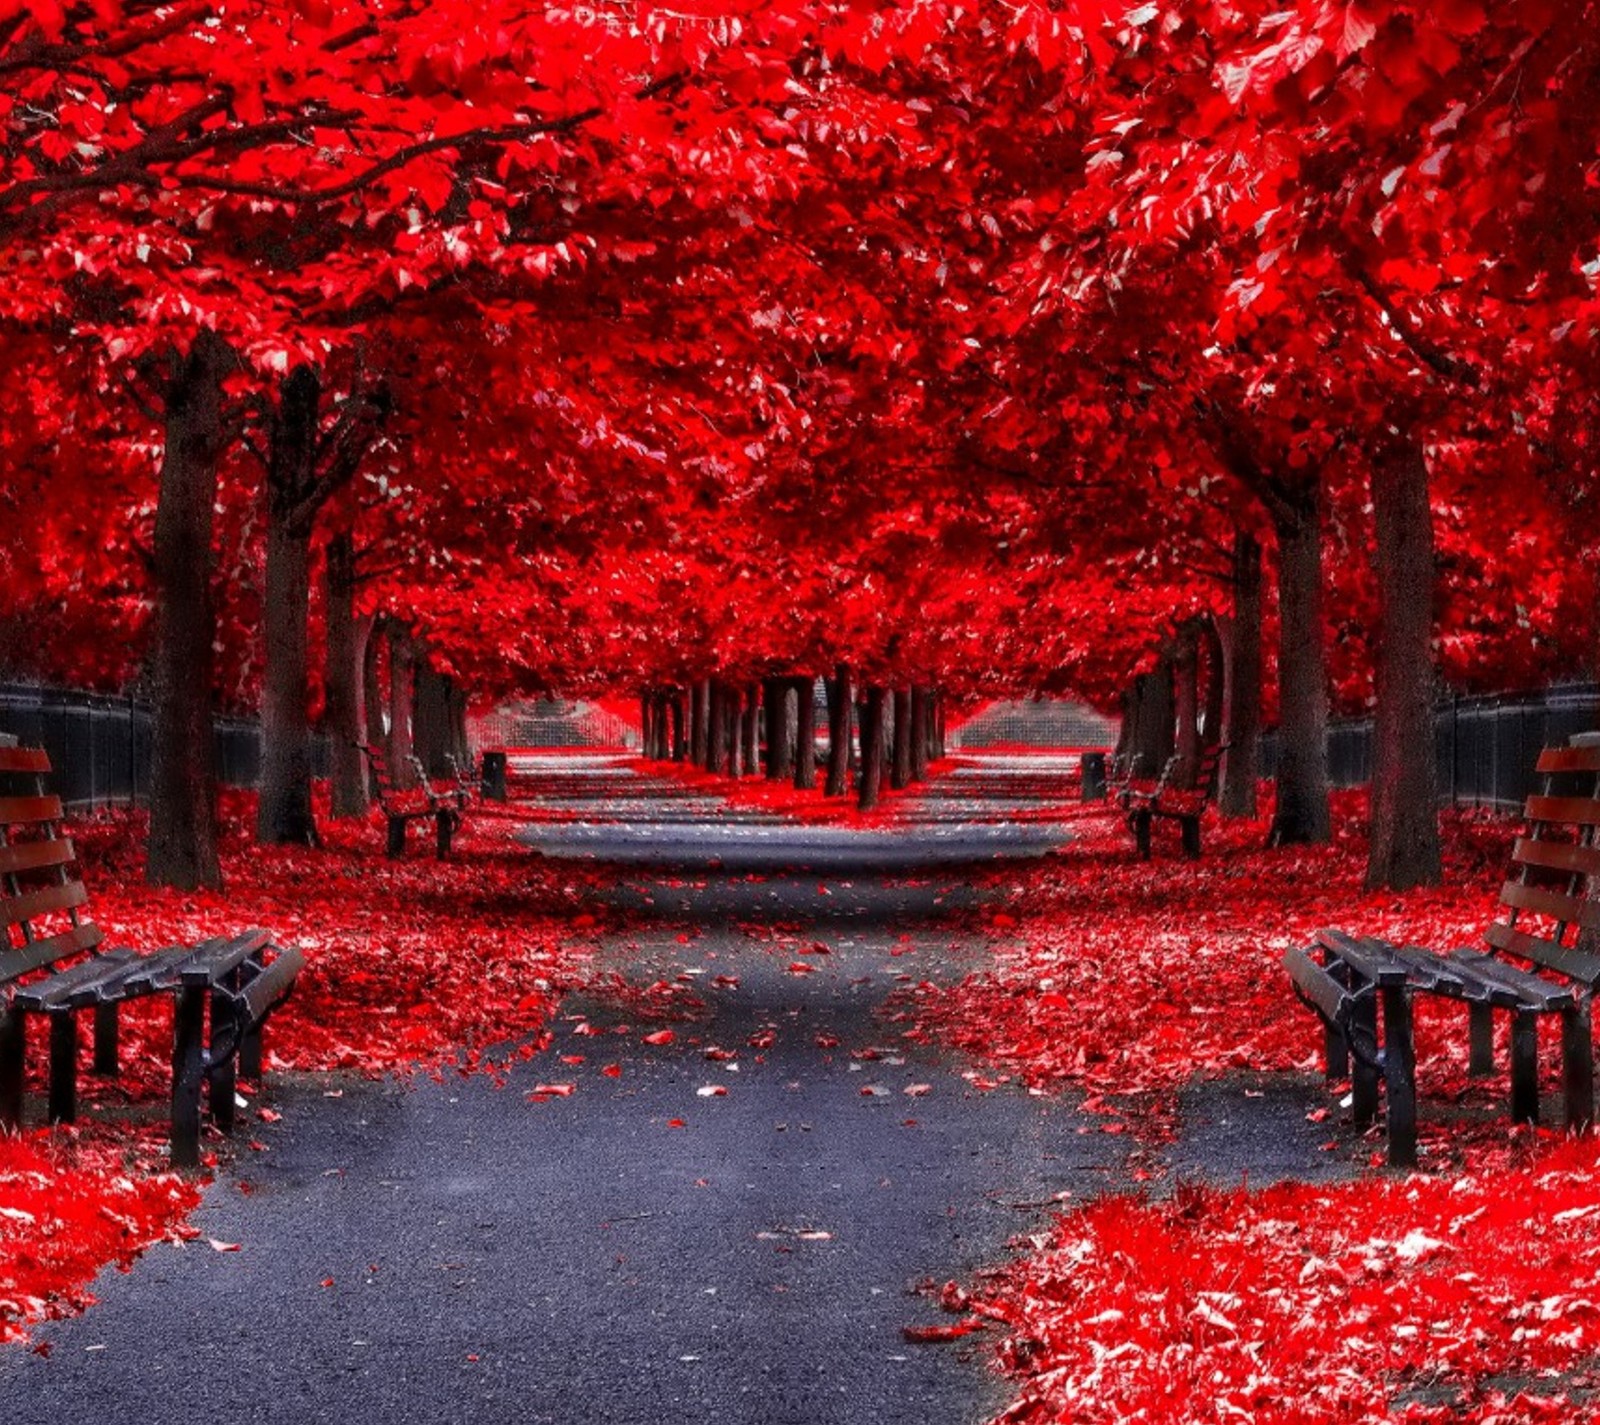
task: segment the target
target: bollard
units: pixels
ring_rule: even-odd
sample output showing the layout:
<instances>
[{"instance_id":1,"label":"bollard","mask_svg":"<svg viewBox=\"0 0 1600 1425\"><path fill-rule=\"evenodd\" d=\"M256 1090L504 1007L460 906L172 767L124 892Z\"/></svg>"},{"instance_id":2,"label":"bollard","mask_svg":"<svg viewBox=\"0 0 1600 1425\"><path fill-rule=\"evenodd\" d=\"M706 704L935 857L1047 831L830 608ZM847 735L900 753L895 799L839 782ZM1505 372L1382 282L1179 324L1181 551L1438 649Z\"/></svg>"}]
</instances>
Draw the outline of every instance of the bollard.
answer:
<instances>
[{"instance_id":1,"label":"bollard","mask_svg":"<svg viewBox=\"0 0 1600 1425\"><path fill-rule=\"evenodd\" d=\"M1087 752L1081 756L1081 798L1084 802L1103 800L1107 796L1106 757L1104 752Z\"/></svg>"},{"instance_id":2,"label":"bollard","mask_svg":"<svg viewBox=\"0 0 1600 1425\"><path fill-rule=\"evenodd\" d=\"M503 803L508 800L507 785L507 754L503 751L485 751L482 756L481 793L484 799Z\"/></svg>"}]
</instances>

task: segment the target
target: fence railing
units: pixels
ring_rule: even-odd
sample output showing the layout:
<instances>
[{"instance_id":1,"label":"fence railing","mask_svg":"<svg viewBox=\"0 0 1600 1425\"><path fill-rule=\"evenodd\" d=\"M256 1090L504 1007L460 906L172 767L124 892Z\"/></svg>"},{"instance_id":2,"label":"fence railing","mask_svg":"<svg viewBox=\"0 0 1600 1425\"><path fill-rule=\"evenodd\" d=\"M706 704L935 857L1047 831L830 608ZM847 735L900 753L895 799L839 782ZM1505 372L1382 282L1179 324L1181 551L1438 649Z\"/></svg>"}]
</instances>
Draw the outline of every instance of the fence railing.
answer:
<instances>
[{"instance_id":1,"label":"fence railing","mask_svg":"<svg viewBox=\"0 0 1600 1425\"><path fill-rule=\"evenodd\" d=\"M12 734L25 744L42 746L49 752L54 770L51 784L68 806L78 811L145 800L151 780L152 709L135 699L0 682L0 733ZM222 784L249 788L258 782L261 763L260 725L250 719L221 717L214 724L215 765ZM313 767L320 773L327 757L323 738L313 738Z\"/></svg>"},{"instance_id":2,"label":"fence railing","mask_svg":"<svg viewBox=\"0 0 1600 1425\"><path fill-rule=\"evenodd\" d=\"M1543 690L1452 698L1436 705L1434 751L1441 802L1452 805L1518 807L1534 789L1533 767L1540 748L1564 743L1571 735L1600 728L1600 684L1557 685ZM1356 786L1371 780L1373 724L1371 717L1335 720L1328 729L1329 778L1336 787ZM1270 776L1276 767L1276 737L1270 733L1264 741L1263 771Z\"/></svg>"}]
</instances>

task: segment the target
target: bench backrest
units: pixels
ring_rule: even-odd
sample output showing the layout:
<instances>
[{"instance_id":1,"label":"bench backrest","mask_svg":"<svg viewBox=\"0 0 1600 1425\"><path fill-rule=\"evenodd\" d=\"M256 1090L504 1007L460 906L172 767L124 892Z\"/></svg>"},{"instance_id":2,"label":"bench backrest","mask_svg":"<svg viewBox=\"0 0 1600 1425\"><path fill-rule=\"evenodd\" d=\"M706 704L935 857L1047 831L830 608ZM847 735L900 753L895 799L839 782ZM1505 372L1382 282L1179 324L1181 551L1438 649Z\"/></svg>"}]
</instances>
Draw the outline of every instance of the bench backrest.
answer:
<instances>
[{"instance_id":1,"label":"bench backrest","mask_svg":"<svg viewBox=\"0 0 1600 1425\"><path fill-rule=\"evenodd\" d=\"M1600 899L1593 894L1600 883L1600 747L1545 748L1535 764L1542 790L1528 798L1525 806L1526 830L1513 844L1511 877L1502 886L1500 901L1503 913L1484 934L1493 949L1592 986L1600 982Z\"/></svg>"},{"instance_id":2,"label":"bench backrest","mask_svg":"<svg viewBox=\"0 0 1600 1425\"><path fill-rule=\"evenodd\" d=\"M48 792L46 780L51 769L47 752L36 747L0 747L0 984L98 947L103 935L87 917L87 891L81 878L73 843L59 831L62 809L59 798Z\"/></svg>"},{"instance_id":3,"label":"bench backrest","mask_svg":"<svg viewBox=\"0 0 1600 1425\"><path fill-rule=\"evenodd\" d=\"M1163 769L1157 787L1157 796L1176 791L1193 797L1202 802L1209 802L1215 797L1223 755L1230 744L1218 743L1203 747L1198 760L1192 787L1174 789L1172 781L1182 764L1182 754L1174 751Z\"/></svg>"}]
</instances>

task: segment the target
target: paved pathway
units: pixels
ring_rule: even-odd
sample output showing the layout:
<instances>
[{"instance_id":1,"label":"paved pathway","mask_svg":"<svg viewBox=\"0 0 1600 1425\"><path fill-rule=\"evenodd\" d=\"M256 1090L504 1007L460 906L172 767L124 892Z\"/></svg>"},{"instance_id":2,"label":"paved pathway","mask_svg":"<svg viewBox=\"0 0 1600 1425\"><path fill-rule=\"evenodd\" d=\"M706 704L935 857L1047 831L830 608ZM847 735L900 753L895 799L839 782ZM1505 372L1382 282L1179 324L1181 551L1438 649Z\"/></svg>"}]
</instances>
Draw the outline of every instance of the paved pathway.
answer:
<instances>
[{"instance_id":1,"label":"paved pathway","mask_svg":"<svg viewBox=\"0 0 1600 1425\"><path fill-rule=\"evenodd\" d=\"M12 1425L74 1421L471 1422L475 1425L630 1425L670 1421L706 1425L969 1425L1004 1405L1003 1391L975 1359L983 1345L907 1346L901 1326L947 1319L919 1288L1004 1257L1009 1237L1043 1225L1053 1193L1087 1194L1120 1181L1122 1142L1075 1113L1072 1101L977 1085L972 1067L928 1050L907 1050L874 1012L902 979L966 974L984 955L941 918L974 898L956 875L896 882L882 874L894 845L859 844L827 874L632 876L613 895L645 916L641 929L609 943L604 957L631 985L681 984L705 1005L660 1045L629 1003L574 999L564 1005L554 1047L498 1088L483 1079L414 1086L308 1077L278 1086L283 1121L255 1129L269 1151L247 1152L206 1196L197 1244L153 1249L130 1275L107 1274L96 1309L40 1332L52 1353L0 1355L0 1418ZM240 1252L212 1252L205 1238L242 1243ZM549 1083L573 1084L568 1097L533 1093ZM1210 1132L1234 1109L1209 1106ZM1304 1111L1278 1104L1285 1126ZM607 849L583 832L585 853Z\"/></svg>"}]
</instances>

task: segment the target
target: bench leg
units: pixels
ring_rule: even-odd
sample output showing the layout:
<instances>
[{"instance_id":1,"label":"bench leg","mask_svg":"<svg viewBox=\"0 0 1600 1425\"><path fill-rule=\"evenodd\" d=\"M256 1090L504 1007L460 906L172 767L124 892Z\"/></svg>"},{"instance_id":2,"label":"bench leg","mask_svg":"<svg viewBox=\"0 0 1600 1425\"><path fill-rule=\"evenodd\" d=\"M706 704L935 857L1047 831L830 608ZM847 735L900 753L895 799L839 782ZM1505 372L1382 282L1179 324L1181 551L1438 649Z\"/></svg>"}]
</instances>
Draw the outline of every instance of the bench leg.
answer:
<instances>
[{"instance_id":1,"label":"bench leg","mask_svg":"<svg viewBox=\"0 0 1600 1425\"><path fill-rule=\"evenodd\" d=\"M111 1077L117 1076L119 1069L119 1003L113 1002L95 1006L93 1049L93 1069L96 1074Z\"/></svg>"},{"instance_id":2,"label":"bench leg","mask_svg":"<svg viewBox=\"0 0 1600 1425\"><path fill-rule=\"evenodd\" d=\"M1494 1055L1492 1009L1489 1004L1474 1004L1469 1006L1469 1075L1482 1076L1492 1074L1495 1068Z\"/></svg>"},{"instance_id":3,"label":"bench leg","mask_svg":"<svg viewBox=\"0 0 1600 1425\"><path fill-rule=\"evenodd\" d=\"M229 1055L223 1062L213 1062L209 1075L208 1097L211 1119L223 1132L231 1134L235 1125L237 1064L235 1055ZM226 1030L231 1025L235 1012L225 986L219 986L210 993L210 1034L214 1046L220 1029ZM236 983L239 974L235 971L225 978Z\"/></svg>"},{"instance_id":4,"label":"bench leg","mask_svg":"<svg viewBox=\"0 0 1600 1425\"><path fill-rule=\"evenodd\" d=\"M171 1160L175 1167L196 1167L200 1160L201 1101L204 1078L204 1026L207 992L204 988L184 988L178 992L175 1003L174 1021L171 1133Z\"/></svg>"},{"instance_id":5,"label":"bench leg","mask_svg":"<svg viewBox=\"0 0 1600 1425\"><path fill-rule=\"evenodd\" d=\"M1402 985L1383 989L1384 1075L1387 1104L1388 1160L1391 1167L1413 1168L1417 1163L1417 1126L1412 1005L1412 993Z\"/></svg>"},{"instance_id":6,"label":"bench leg","mask_svg":"<svg viewBox=\"0 0 1600 1425\"><path fill-rule=\"evenodd\" d=\"M1514 1123L1537 1123L1539 1114L1537 1064L1537 1022L1533 1013L1513 1012L1511 1034L1511 1116Z\"/></svg>"},{"instance_id":7,"label":"bench leg","mask_svg":"<svg viewBox=\"0 0 1600 1425\"><path fill-rule=\"evenodd\" d=\"M76 1014L70 1011L51 1012L49 1085L48 1090L48 1120L53 1123L72 1123L76 1117L76 1094L78 1043L78 1030Z\"/></svg>"},{"instance_id":8,"label":"bench leg","mask_svg":"<svg viewBox=\"0 0 1600 1425\"><path fill-rule=\"evenodd\" d=\"M454 814L448 809L441 808L436 814L436 854L438 859L443 860L449 858L453 836L455 820Z\"/></svg>"},{"instance_id":9,"label":"bench leg","mask_svg":"<svg viewBox=\"0 0 1600 1425\"><path fill-rule=\"evenodd\" d=\"M1562 1013L1562 1043L1565 1119L1568 1129L1586 1131L1594 1121L1595 1099L1591 1001L1586 994L1576 1007Z\"/></svg>"},{"instance_id":10,"label":"bench leg","mask_svg":"<svg viewBox=\"0 0 1600 1425\"><path fill-rule=\"evenodd\" d=\"M1184 855L1190 859L1198 859L1201 855L1201 831L1199 819L1185 817L1180 820L1181 842Z\"/></svg>"},{"instance_id":11,"label":"bench leg","mask_svg":"<svg viewBox=\"0 0 1600 1425\"><path fill-rule=\"evenodd\" d=\"M403 816L389 815L387 819L387 837L386 854L390 859L401 859L405 853L406 829L406 820Z\"/></svg>"},{"instance_id":12,"label":"bench leg","mask_svg":"<svg viewBox=\"0 0 1600 1425\"><path fill-rule=\"evenodd\" d=\"M1378 1104L1378 1070L1356 1056L1352 1066L1352 1107L1355 1126L1363 1131L1375 1121ZM1353 1037L1357 1032L1365 1044L1375 1044L1377 1036L1377 1006L1375 996L1368 992L1357 1000L1351 1015L1351 1026Z\"/></svg>"},{"instance_id":13,"label":"bench leg","mask_svg":"<svg viewBox=\"0 0 1600 1425\"><path fill-rule=\"evenodd\" d=\"M23 1115L24 1073L26 1040L25 1015L15 1010L0 1011L0 1126L20 1127Z\"/></svg>"},{"instance_id":14,"label":"bench leg","mask_svg":"<svg viewBox=\"0 0 1600 1425\"><path fill-rule=\"evenodd\" d=\"M1151 860L1151 839L1152 819L1149 814L1137 811L1131 814L1130 821L1135 837L1137 852L1141 860Z\"/></svg>"}]
</instances>

